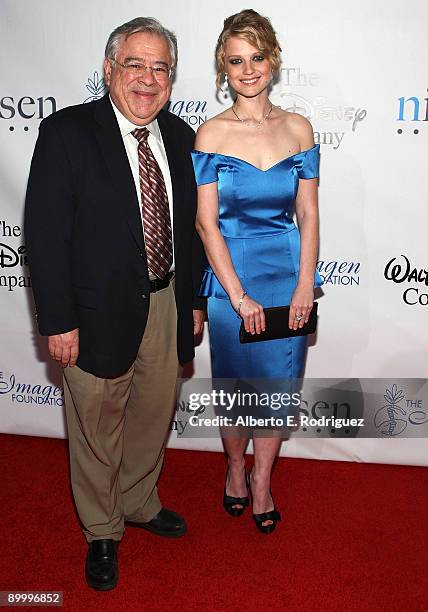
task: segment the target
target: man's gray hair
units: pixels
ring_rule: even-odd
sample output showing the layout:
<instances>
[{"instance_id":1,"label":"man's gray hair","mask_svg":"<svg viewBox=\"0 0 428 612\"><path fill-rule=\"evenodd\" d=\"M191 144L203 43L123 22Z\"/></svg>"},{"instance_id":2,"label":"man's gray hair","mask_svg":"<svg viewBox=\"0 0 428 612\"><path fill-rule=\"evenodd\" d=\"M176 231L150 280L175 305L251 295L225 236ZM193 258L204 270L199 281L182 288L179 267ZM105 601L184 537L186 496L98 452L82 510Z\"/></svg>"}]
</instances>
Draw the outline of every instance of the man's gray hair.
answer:
<instances>
[{"instance_id":1,"label":"man's gray hair","mask_svg":"<svg viewBox=\"0 0 428 612\"><path fill-rule=\"evenodd\" d=\"M138 17L116 28L110 35L107 42L105 50L105 57L109 59L116 59L116 55L123 41L131 35L140 32L146 32L157 35L164 38L168 44L173 66L177 65L178 54L177 43L177 39L174 33L166 28L155 18L150 18Z\"/></svg>"}]
</instances>

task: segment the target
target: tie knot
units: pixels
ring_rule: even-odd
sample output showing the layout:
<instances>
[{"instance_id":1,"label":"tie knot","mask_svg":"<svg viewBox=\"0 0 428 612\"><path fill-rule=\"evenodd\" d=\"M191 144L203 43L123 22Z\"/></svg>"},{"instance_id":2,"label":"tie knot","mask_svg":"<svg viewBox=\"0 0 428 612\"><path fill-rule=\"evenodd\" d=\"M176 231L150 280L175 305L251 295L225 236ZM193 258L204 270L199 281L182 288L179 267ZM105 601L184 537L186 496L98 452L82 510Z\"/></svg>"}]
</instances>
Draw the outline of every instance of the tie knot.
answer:
<instances>
[{"instance_id":1,"label":"tie knot","mask_svg":"<svg viewBox=\"0 0 428 612\"><path fill-rule=\"evenodd\" d=\"M132 134L137 141L141 144L147 142L148 137L149 135L149 131L146 127L142 127L142 128L133 129Z\"/></svg>"}]
</instances>

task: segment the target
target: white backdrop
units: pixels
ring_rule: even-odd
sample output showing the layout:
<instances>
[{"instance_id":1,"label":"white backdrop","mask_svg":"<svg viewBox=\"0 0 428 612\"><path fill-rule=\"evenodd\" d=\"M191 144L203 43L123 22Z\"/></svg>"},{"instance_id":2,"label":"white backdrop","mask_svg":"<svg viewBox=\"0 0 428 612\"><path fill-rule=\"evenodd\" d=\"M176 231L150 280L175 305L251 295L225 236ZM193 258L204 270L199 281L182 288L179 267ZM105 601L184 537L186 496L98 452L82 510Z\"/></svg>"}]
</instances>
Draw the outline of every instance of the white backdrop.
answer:
<instances>
[{"instance_id":1,"label":"white backdrop","mask_svg":"<svg viewBox=\"0 0 428 612\"><path fill-rule=\"evenodd\" d=\"M400 379L426 377L428 350L426 254L428 184L426 144L428 115L426 67L428 5L418 1L380 0L374 12L371 0L337 2L333 0L300 2L267 0L252 7L271 18L283 47L283 67L279 83L274 88L271 99L282 107L302 113L312 121L316 141L321 144L320 210L321 214L321 244L318 268L325 278L316 343L309 348L306 372L307 377ZM61 380L57 367L48 361L45 343L35 332L29 274L22 231L23 204L30 161L41 118L62 107L95 99L103 94L102 67L103 51L108 34L118 25L139 15L154 16L177 33L179 44L179 68L169 108L195 127L231 102L215 98L213 50L225 17L242 9L242 2L218 0L214 3L178 0L174 4L160 0L154 6L131 0L119 2L46 0L37 4L29 0L0 0L1 79L0 94L0 432L64 437ZM405 439L404 434L393 439L295 439L283 446L282 454L314 458L418 464L428 465L427 439ZM178 439L173 432L169 443L173 446L215 450L221 447L218 439ZM207 333L194 361L195 376L210 377ZM416 273L405 276L406 261ZM426 400L418 399L421 409L426 410Z\"/></svg>"}]
</instances>

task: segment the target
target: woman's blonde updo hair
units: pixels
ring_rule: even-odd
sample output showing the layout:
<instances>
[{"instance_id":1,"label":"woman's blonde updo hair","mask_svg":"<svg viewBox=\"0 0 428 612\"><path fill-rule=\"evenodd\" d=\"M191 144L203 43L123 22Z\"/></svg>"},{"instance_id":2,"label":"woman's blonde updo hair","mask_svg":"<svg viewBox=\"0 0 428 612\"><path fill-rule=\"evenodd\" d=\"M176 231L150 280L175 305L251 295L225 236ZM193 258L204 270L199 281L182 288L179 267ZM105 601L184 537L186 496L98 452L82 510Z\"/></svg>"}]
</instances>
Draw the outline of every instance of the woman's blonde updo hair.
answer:
<instances>
[{"instance_id":1,"label":"woman's blonde updo hair","mask_svg":"<svg viewBox=\"0 0 428 612\"><path fill-rule=\"evenodd\" d=\"M236 14L229 17L225 20L223 29L218 39L215 52L216 66L216 82L218 89L221 86L222 76L225 71L225 45L228 39L235 36L245 39L248 43L257 48L269 59L274 73L278 72L281 61L280 57L281 49L274 30L270 21L267 17L262 16L252 9L245 9Z\"/></svg>"}]
</instances>

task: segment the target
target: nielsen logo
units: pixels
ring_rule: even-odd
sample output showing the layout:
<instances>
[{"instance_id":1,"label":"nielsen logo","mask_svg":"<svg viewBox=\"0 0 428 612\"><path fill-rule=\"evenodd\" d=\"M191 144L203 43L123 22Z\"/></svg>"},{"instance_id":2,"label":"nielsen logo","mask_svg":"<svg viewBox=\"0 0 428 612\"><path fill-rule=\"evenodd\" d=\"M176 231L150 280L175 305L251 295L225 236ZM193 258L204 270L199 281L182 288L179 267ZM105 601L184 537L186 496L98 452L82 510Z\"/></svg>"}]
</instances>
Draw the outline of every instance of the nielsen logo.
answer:
<instances>
[{"instance_id":1,"label":"nielsen logo","mask_svg":"<svg viewBox=\"0 0 428 612\"><path fill-rule=\"evenodd\" d=\"M428 97L424 98L416 96L403 96L398 98L399 105L397 121L404 122L415 122L428 121ZM397 129L397 134L403 134L403 130L401 127ZM412 130L415 135L419 134L419 129L416 128ZM425 117L421 116L425 110Z\"/></svg>"},{"instance_id":2,"label":"nielsen logo","mask_svg":"<svg viewBox=\"0 0 428 612\"><path fill-rule=\"evenodd\" d=\"M30 119L36 116L37 119L42 119L56 111L57 105L55 98L51 96L34 98L30 96L24 96L15 102L15 98L11 96L7 96L0 98L0 119L10 120L17 115L24 119Z\"/></svg>"}]
</instances>

